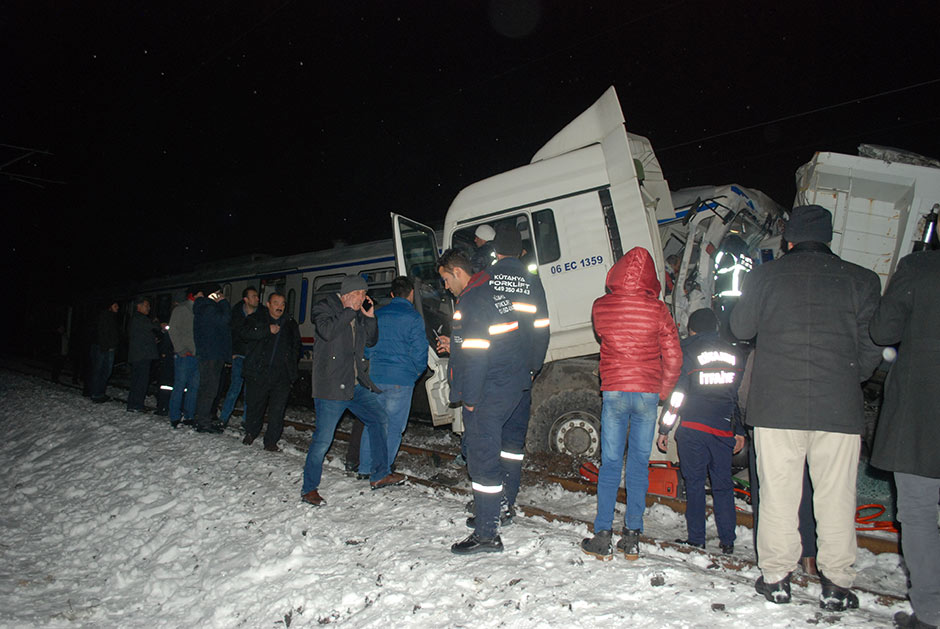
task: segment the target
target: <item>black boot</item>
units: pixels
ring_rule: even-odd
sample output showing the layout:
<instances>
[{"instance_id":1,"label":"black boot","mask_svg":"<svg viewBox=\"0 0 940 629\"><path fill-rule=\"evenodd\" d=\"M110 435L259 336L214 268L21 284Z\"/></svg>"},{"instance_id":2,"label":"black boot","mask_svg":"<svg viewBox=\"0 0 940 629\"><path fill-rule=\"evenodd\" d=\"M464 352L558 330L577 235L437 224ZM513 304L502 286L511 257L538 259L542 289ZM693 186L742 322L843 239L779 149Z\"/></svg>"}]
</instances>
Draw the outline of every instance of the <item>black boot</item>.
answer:
<instances>
[{"instance_id":1,"label":"black boot","mask_svg":"<svg viewBox=\"0 0 940 629\"><path fill-rule=\"evenodd\" d=\"M452 553L462 555L484 552L503 552L503 546L499 535L488 539L478 537L475 532L465 539L452 545L451 549Z\"/></svg>"},{"instance_id":2,"label":"black boot","mask_svg":"<svg viewBox=\"0 0 940 629\"><path fill-rule=\"evenodd\" d=\"M640 529L625 529L621 538L617 544L617 550L624 553L626 560L635 560L639 558L639 544L641 533Z\"/></svg>"},{"instance_id":3,"label":"black boot","mask_svg":"<svg viewBox=\"0 0 940 629\"><path fill-rule=\"evenodd\" d=\"M896 627L904 629L937 629L937 625L931 625L917 618L916 614L901 611L896 613L893 618L895 626Z\"/></svg>"},{"instance_id":4,"label":"black boot","mask_svg":"<svg viewBox=\"0 0 940 629\"><path fill-rule=\"evenodd\" d=\"M789 603L791 598L790 581L790 574L779 581L774 583L766 583L763 576L759 577L755 583L755 589L758 593L763 595L768 601L777 604L782 604Z\"/></svg>"},{"instance_id":5,"label":"black boot","mask_svg":"<svg viewBox=\"0 0 940 629\"><path fill-rule=\"evenodd\" d=\"M504 506L500 513L500 526L506 526L511 525L514 517L516 513L514 507L511 505L504 505ZM466 526L472 529L476 529L476 519L474 515L466 519Z\"/></svg>"},{"instance_id":6,"label":"black boot","mask_svg":"<svg viewBox=\"0 0 940 629\"><path fill-rule=\"evenodd\" d=\"M858 608L859 602L857 596L848 588L836 585L830 581L822 574L819 575L822 588L820 599L820 608L829 611L841 612L847 609L854 609Z\"/></svg>"},{"instance_id":7,"label":"black boot","mask_svg":"<svg viewBox=\"0 0 940 629\"><path fill-rule=\"evenodd\" d=\"M613 553L611 545L612 531L607 530L596 531L594 537L583 539L580 545L583 552L602 560L607 560L612 559Z\"/></svg>"}]
</instances>

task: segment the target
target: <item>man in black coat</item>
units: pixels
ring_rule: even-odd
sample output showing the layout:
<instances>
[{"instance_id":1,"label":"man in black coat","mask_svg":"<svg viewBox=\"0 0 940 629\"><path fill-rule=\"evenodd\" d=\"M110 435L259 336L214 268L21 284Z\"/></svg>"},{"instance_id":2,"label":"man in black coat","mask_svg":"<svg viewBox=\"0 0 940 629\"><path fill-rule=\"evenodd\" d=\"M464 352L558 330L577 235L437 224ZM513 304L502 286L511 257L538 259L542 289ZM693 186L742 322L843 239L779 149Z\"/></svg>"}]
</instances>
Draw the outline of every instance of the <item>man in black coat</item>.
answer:
<instances>
[{"instance_id":1,"label":"man in black coat","mask_svg":"<svg viewBox=\"0 0 940 629\"><path fill-rule=\"evenodd\" d=\"M131 318L128 328L128 362L130 366L130 384L126 408L127 412L141 412L145 411L144 402L148 388L152 364L159 356L157 344L158 340L157 335L159 328L159 323L149 317L151 305L149 299L145 297L137 300L135 313Z\"/></svg>"},{"instance_id":2,"label":"man in black coat","mask_svg":"<svg viewBox=\"0 0 940 629\"><path fill-rule=\"evenodd\" d=\"M312 375L312 392L315 399L316 425L305 462L301 500L315 506L325 505L325 501L318 491L322 475L323 460L333 440L336 427L345 411L349 410L364 423L368 431L373 459L370 480L372 490L403 482L404 476L390 472L387 448L388 417L383 405L378 399L379 390L369 378L369 364L364 355L365 347L375 345L378 339L378 329L372 302L367 296L367 283L359 276L346 276L341 283L340 294L328 296L314 305L313 316L316 329Z\"/></svg>"},{"instance_id":3,"label":"man in black coat","mask_svg":"<svg viewBox=\"0 0 940 629\"><path fill-rule=\"evenodd\" d=\"M910 577L909 597L915 614L900 612L894 617L898 627L935 627L940 624L940 534L937 527L937 506L940 493L940 457L937 452L940 436L940 391L937 385L940 378L940 280L940 251L925 251L908 255L900 261L871 324L870 331L874 342L884 345L898 345L897 361L891 368L886 383L884 402L875 436L871 462L876 467L894 472L897 491L897 514L903 526L901 539L903 553ZM893 358L893 349L886 348L886 357Z\"/></svg>"},{"instance_id":4,"label":"man in black coat","mask_svg":"<svg viewBox=\"0 0 940 629\"><path fill-rule=\"evenodd\" d=\"M117 301L111 301L106 309L100 312L97 319L95 331L95 338L92 348L92 370L90 395L93 402L99 403L107 401L111 398L106 395L106 386L112 372L116 348L119 344L120 336L117 315L119 308Z\"/></svg>"},{"instance_id":5,"label":"man in black coat","mask_svg":"<svg viewBox=\"0 0 940 629\"><path fill-rule=\"evenodd\" d=\"M220 419L223 425L227 426L242 388L244 376L244 361L248 348L248 344L241 334L242 328L248 318L257 311L260 300L258 290L250 286L244 289L242 293L242 300L236 303L232 308L230 324L232 337L232 344L231 375L229 387L220 414Z\"/></svg>"},{"instance_id":6,"label":"man in black coat","mask_svg":"<svg viewBox=\"0 0 940 629\"><path fill-rule=\"evenodd\" d=\"M264 450L275 452L280 450L277 445L283 430L283 421L292 384L298 377L298 362L301 350L301 339L298 325L289 315L285 315L286 299L282 294L276 292L269 295L265 308L260 308L247 318L239 330L239 335L245 342L246 352L243 369L246 386L246 435L243 440L244 445L251 445L260 433L266 409L268 424L264 437Z\"/></svg>"},{"instance_id":7,"label":"man in black coat","mask_svg":"<svg viewBox=\"0 0 940 629\"><path fill-rule=\"evenodd\" d=\"M203 290L204 296L196 298L193 303L193 333L199 369L199 385L196 408L195 427L196 431L218 433L224 430L222 424L213 420L213 406L220 387L222 371L226 361L231 359L232 348L230 323L231 307L217 284L211 284Z\"/></svg>"},{"instance_id":8,"label":"man in black coat","mask_svg":"<svg viewBox=\"0 0 940 629\"><path fill-rule=\"evenodd\" d=\"M789 577L802 555L798 521L804 466L807 461L813 485L818 539L817 564L822 576L821 607L836 612L859 605L851 589L855 576L856 541L855 524L857 468L864 413L861 383L867 380L880 362L881 353L868 336L868 325L879 301L880 282L875 272L841 260L827 246L833 237L831 212L818 205L793 208L783 236L791 247L783 258L761 265L745 277L741 297L730 316L731 332L740 339L758 338L748 403L748 423L753 426L761 491L761 520L758 532L758 564L762 572L755 588L771 602L784 603L790 599Z\"/></svg>"}]
</instances>

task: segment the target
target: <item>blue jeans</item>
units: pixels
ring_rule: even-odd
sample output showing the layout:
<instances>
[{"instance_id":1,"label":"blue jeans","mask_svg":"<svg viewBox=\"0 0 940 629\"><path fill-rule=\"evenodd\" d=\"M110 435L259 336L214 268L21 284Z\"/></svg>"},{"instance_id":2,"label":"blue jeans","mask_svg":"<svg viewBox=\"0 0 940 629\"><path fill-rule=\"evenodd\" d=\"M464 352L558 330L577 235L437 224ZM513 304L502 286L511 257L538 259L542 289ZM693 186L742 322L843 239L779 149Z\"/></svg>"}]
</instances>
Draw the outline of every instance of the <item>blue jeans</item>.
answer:
<instances>
[{"instance_id":1,"label":"blue jeans","mask_svg":"<svg viewBox=\"0 0 940 629\"><path fill-rule=\"evenodd\" d=\"M99 346L93 345L93 352L94 359L92 369L92 387L90 392L92 399L99 399L105 396L107 383L111 375L113 367L115 353L115 349L105 350L101 350Z\"/></svg>"},{"instance_id":2,"label":"blue jeans","mask_svg":"<svg viewBox=\"0 0 940 629\"><path fill-rule=\"evenodd\" d=\"M194 419L200 379L198 362L195 356L185 356L175 355L174 360L174 383L169 405L169 417L171 422L179 422L181 418Z\"/></svg>"},{"instance_id":3,"label":"blue jeans","mask_svg":"<svg viewBox=\"0 0 940 629\"><path fill-rule=\"evenodd\" d=\"M375 382L375 385L383 392L377 396L385 409L388 416L387 437L387 452L389 467L393 464L398 452L409 417L414 386L399 385ZM371 472L372 458L368 435L364 432L361 439L359 474L366 474Z\"/></svg>"},{"instance_id":4,"label":"blue jeans","mask_svg":"<svg viewBox=\"0 0 940 629\"><path fill-rule=\"evenodd\" d=\"M598 476L597 495L597 513L594 525L595 532L612 529L614 510L623 467L624 452L627 448L625 489L627 494L626 505L625 528L642 531L648 484L648 469L656 423L657 393L646 393L611 391L602 391L603 400L601 423L601 453L602 461ZM629 448L626 442L629 431Z\"/></svg>"},{"instance_id":5,"label":"blue jeans","mask_svg":"<svg viewBox=\"0 0 940 629\"><path fill-rule=\"evenodd\" d=\"M242 371L244 360L244 356L235 355L232 360L230 383L226 397L224 401L220 415L220 419L223 424L227 425L231 416L240 393L243 387L243 375ZM247 395L246 393L245 408L247 411Z\"/></svg>"},{"instance_id":6,"label":"blue jeans","mask_svg":"<svg viewBox=\"0 0 940 629\"><path fill-rule=\"evenodd\" d=\"M352 400L329 400L315 397L315 406L316 418L314 431L305 461L302 491L302 495L319 488L322 475L322 467L324 458L333 441L336 428L344 412L349 410L364 423L369 434L371 451L376 454L373 458L370 479L373 483L389 475L389 466L387 454L387 443L388 417L384 407L379 400L379 395L356 383Z\"/></svg>"}]
</instances>

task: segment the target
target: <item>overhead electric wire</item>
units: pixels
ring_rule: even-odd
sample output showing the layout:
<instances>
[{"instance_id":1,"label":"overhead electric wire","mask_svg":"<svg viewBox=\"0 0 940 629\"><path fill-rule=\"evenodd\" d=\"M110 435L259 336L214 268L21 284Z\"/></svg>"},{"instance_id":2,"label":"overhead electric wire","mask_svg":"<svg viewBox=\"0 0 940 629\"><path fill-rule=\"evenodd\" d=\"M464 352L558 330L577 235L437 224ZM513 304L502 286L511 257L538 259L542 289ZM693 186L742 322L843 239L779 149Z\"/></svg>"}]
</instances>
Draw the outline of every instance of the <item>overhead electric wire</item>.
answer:
<instances>
[{"instance_id":1,"label":"overhead electric wire","mask_svg":"<svg viewBox=\"0 0 940 629\"><path fill-rule=\"evenodd\" d=\"M856 104L877 98L906 91L933 84L940 83L940 77L902 87L848 100L838 103L783 116L772 120L757 123L679 143L663 147L657 147L656 152L661 153L668 150L714 139L798 118L834 109L852 104Z\"/></svg>"}]
</instances>

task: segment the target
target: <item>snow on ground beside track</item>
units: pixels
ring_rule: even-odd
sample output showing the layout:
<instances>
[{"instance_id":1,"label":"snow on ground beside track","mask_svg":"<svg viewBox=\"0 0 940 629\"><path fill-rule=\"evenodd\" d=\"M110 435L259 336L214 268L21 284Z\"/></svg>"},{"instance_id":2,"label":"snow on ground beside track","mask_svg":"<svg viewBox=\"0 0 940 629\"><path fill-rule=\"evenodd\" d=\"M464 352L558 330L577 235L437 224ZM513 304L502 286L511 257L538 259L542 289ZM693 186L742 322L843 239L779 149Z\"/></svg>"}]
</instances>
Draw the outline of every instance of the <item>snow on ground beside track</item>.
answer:
<instances>
[{"instance_id":1,"label":"snow on ground beside track","mask_svg":"<svg viewBox=\"0 0 940 629\"><path fill-rule=\"evenodd\" d=\"M462 497L419 486L402 486L372 492L366 483L346 476L338 459L327 464L321 489L330 506L317 509L299 502L304 452L289 447L281 455L243 446L231 432L221 436L171 430L154 416L129 414L117 403L94 405L75 392L31 378L0 372L0 423L4 436L0 458L6 481L0 504L0 623L6 626L301 627L330 623L359 627L471 627L614 626L698 627L793 626L835 622L844 627L886 627L897 609L878 606L871 595L860 595L863 610L841 614L822 613L814 602L819 586L793 589L803 603L775 607L753 592L754 571L735 572L713 567L709 557L644 546L640 561L599 562L581 553L577 546L587 527L523 517L503 531L504 554L458 557L449 553L450 544L466 535ZM888 584L899 580L897 559L881 555L873 566Z\"/></svg>"}]
</instances>

